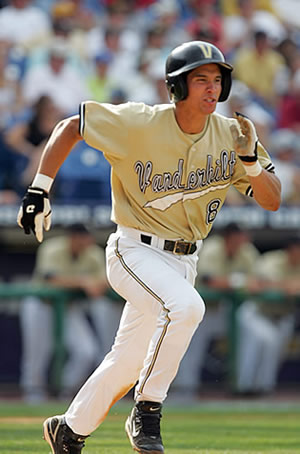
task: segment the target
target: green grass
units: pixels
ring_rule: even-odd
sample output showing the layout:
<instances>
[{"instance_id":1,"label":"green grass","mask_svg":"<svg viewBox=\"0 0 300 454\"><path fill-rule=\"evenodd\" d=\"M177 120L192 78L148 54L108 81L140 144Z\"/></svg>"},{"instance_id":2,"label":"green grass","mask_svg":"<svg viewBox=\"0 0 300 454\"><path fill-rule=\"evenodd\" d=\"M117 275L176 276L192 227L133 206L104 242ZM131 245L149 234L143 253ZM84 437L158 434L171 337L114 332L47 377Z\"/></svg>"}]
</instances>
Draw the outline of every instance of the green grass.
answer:
<instances>
[{"instance_id":1,"label":"green grass","mask_svg":"<svg viewBox=\"0 0 300 454\"><path fill-rule=\"evenodd\" d=\"M292 454L300 454L300 408L296 405L266 405L237 403L195 404L191 406L176 406L166 403L162 423L162 433L167 454ZM42 438L42 421L46 416L62 413L66 409L66 405L58 404L50 404L38 406L27 406L23 404L0 402L0 454L36 453L45 454L50 452L48 445ZM121 402L113 407L109 415L101 427L87 441L83 454L133 454L131 448L124 432L124 422L132 404Z\"/></svg>"}]
</instances>

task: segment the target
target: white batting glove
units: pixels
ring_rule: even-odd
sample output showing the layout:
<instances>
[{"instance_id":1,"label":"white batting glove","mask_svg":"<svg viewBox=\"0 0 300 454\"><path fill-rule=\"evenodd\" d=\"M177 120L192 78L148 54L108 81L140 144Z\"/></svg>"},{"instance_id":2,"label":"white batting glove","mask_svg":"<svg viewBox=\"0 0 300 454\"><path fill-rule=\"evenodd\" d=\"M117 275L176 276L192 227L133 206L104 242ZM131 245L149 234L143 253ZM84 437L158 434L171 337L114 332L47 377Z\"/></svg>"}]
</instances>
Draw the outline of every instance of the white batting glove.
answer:
<instances>
[{"instance_id":1,"label":"white batting glove","mask_svg":"<svg viewBox=\"0 0 300 454\"><path fill-rule=\"evenodd\" d=\"M29 187L23 199L22 204L19 210L17 220L19 226L24 229L25 234L29 234L33 232L39 242L43 242L43 228L47 231L51 228L51 208L47 192L41 188L33 187Z\"/></svg>"},{"instance_id":2,"label":"white batting glove","mask_svg":"<svg viewBox=\"0 0 300 454\"><path fill-rule=\"evenodd\" d=\"M235 112L235 117L240 125L241 133L236 125L231 125L230 128L234 144L234 148L239 158L243 164L247 174L251 176L255 176L259 175L262 170L262 168L258 160L257 151L258 138L256 132L255 127L251 120L246 117L241 113Z\"/></svg>"}]
</instances>

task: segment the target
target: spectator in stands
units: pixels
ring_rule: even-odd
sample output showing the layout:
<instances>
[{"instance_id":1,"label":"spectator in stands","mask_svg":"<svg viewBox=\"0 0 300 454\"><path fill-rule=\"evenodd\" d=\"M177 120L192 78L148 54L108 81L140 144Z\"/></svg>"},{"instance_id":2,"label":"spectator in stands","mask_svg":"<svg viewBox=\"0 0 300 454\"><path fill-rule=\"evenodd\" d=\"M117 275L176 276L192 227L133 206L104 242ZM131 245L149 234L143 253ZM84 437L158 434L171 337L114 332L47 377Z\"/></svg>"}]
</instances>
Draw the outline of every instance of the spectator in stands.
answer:
<instances>
[{"instance_id":1,"label":"spectator in stands","mask_svg":"<svg viewBox=\"0 0 300 454\"><path fill-rule=\"evenodd\" d=\"M276 78L280 76L280 72L285 70L285 63L283 57L271 47L270 41L266 33L262 31L256 31L253 36L254 42L252 48L245 48L243 47L236 52L235 61L235 77L243 82L252 90L256 97L256 100L262 104L266 108L273 112L277 104L277 95L274 87Z\"/></svg>"},{"instance_id":2,"label":"spectator in stands","mask_svg":"<svg viewBox=\"0 0 300 454\"><path fill-rule=\"evenodd\" d=\"M45 95L51 97L56 106L62 111L64 115L71 115L78 112L78 106L81 101L90 97L86 83L86 79L82 74L69 64L68 59L68 55L69 49L64 40L57 39L51 46L48 51L47 60L43 63L37 64L29 68L25 75L23 83L23 94L26 101L31 104L37 101L40 96Z\"/></svg>"},{"instance_id":3,"label":"spectator in stands","mask_svg":"<svg viewBox=\"0 0 300 454\"><path fill-rule=\"evenodd\" d=\"M134 102L143 102L150 105L153 105L159 102L157 88L156 90L155 81L151 74L151 68L153 63L153 59L151 53L147 53L141 55L138 67L136 73L126 84L126 90L128 98L129 99Z\"/></svg>"},{"instance_id":4,"label":"spectator in stands","mask_svg":"<svg viewBox=\"0 0 300 454\"><path fill-rule=\"evenodd\" d=\"M272 3L276 12L283 22L288 29L296 31L300 26L300 5L298 1L292 0L286 0L283 2L280 0L267 0Z\"/></svg>"},{"instance_id":5,"label":"spectator in stands","mask_svg":"<svg viewBox=\"0 0 300 454\"><path fill-rule=\"evenodd\" d=\"M286 66L290 71L292 75L300 66L299 58L300 54L297 43L291 32L290 31L290 35L280 42L277 47L277 51L282 55L285 61Z\"/></svg>"},{"instance_id":6,"label":"spectator in stands","mask_svg":"<svg viewBox=\"0 0 300 454\"><path fill-rule=\"evenodd\" d=\"M85 31L92 29L96 25L95 15L91 9L89 9L86 2L82 0L61 0L52 3L54 3L52 8L57 16L68 18L68 20L72 29L79 29Z\"/></svg>"},{"instance_id":7,"label":"spectator in stands","mask_svg":"<svg viewBox=\"0 0 300 454\"><path fill-rule=\"evenodd\" d=\"M251 20L255 11L255 4L254 0L239 0L237 3L237 11L234 13L224 16L223 22L224 28L224 38L226 42L226 48L228 53L234 54L236 50L243 46L247 45L251 41L252 31L252 24ZM223 0L223 10L226 5Z\"/></svg>"},{"instance_id":8,"label":"spectator in stands","mask_svg":"<svg viewBox=\"0 0 300 454\"><path fill-rule=\"evenodd\" d=\"M185 27L187 31L194 40L200 40L205 39L224 51L226 50L225 47L223 29L223 20L217 11L216 4L216 0L187 0L187 3L190 10L190 18L186 20Z\"/></svg>"},{"instance_id":9,"label":"spectator in stands","mask_svg":"<svg viewBox=\"0 0 300 454\"><path fill-rule=\"evenodd\" d=\"M15 183L17 170L17 161L15 155L11 149L7 145L3 139L3 135L0 130L0 205L6 205L19 203L20 199L18 192L19 187L16 187Z\"/></svg>"},{"instance_id":10,"label":"spectator in stands","mask_svg":"<svg viewBox=\"0 0 300 454\"><path fill-rule=\"evenodd\" d=\"M238 309L237 318L239 334L237 365L237 391L243 394L252 395L270 393L275 389L280 366L289 342L293 334L296 308L293 302L293 297L300 294L300 237L288 239L285 248L264 253L256 264L256 271L257 281L255 291L273 290L285 293L284 297L280 297L280 301L270 299L265 302L257 295L258 302L246 302Z\"/></svg>"},{"instance_id":11,"label":"spectator in stands","mask_svg":"<svg viewBox=\"0 0 300 454\"><path fill-rule=\"evenodd\" d=\"M89 32L87 38L89 55L93 60L99 53L110 52L113 58L112 59L109 66L108 76L117 86L121 82L125 83L127 79L129 79L135 71L143 40L138 30L130 29L127 26L127 13L124 13L123 17L124 23L121 25L112 21L110 15L108 21L99 26L96 27ZM114 17L115 13L112 14Z\"/></svg>"},{"instance_id":12,"label":"spectator in stands","mask_svg":"<svg viewBox=\"0 0 300 454\"><path fill-rule=\"evenodd\" d=\"M6 143L3 131L0 131L0 204L19 203L20 199L24 192L24 186L22 183L20 176L26 164L26 157L18 153Z\"/></svg>"},{"instance_id":13,"label":"spectator in stands","mask_svg":"<svg viewBox=\"0 0 300 454\"><path fill-rule=\"evenodd\" d=\"M20 184L23 189L31 182L36 170L45 143L56 124L63 118L63 114L55 105L50 97L46 96L41 96L32 107L28 115L24 116L5 131L4 136L5 143L17 154L23 156L23 163L19 168L19 174L14 176L18 178Z\"/></svg>"},{"instance_id":14,"label":"spectator in stands","mask_svg":"<svg viewBox=\"0 0 300 454\"><path fill-rule=\"evenodd\" d=\"M17 69L10 61L10 54L12 50L12 47L9 41L0 38L0 130L10 124L14 116L24 108L24 103L21 86Z\"/></svg>"},{"instance_id":15,"label":"spectator in stands","mask_svg":"<svg viewBox=\"0 0 300 454\"><path fill-rule=\"evenodd\" d=\"M220 6L222 11L225 15L229 15L238 14L239 10L239 0L220 0ZM269 12L274 13L273 2L274 4L273 0L254 0L254 6L256 10L264 10Z\"/></svg>"},{"instance_id":16,"label":"spectator in stands","mask_svg":"<svg viewBox=\"0 0 300 454\"><path fill-rule=\"evenodd\" d=\"M108 76L109 66L113 58L112 54L108 51L103 51L95 56L94 61L94 70L87 80L88 87L91 94L92 100L100 102L108 102L112 91L115 87Z\"/></svg>"},{"instance_id":17,"label":"spectator in stands","mask_svg":"<svg viewBox=\"0 0 300 454\"><path fill-rule=\"evenodd\" d=\"M227 48L227 52L235 53L235 51L242 47L248 46L251 42L253 31L260 30L264 31L268 36L272 43L277 44L286 38L286 31L284 27L272 7L267 10L264 4L262 7L258 8L260 2L256 0L236 0L236 8L228 11L228 7L230 2L223 0L222 5L222 11L230 13L224 16L224 30L225 40Z\"/></svg>"},{"instance_id":18,"label":"spectator in stands","mask_svg":"<svg viewBox=\"0 0 300 454\"><path fill-rule=\"evenodd\" d=\"M198 271L196 287L200 289L204 287L221 292L233 289L246 288L254 272L260 253L250 240L249 234L235 223L229 223L221 235L214 235L209 239L205 241L202 249L199 254ZM193 393L199 391L202 381L203 366L210 367L206 357L211 341L218 337L226 335L229 305L224 293L224 297L220 296L216 300L208 301L205 318L201 326L196 332L180 366L178 374L175 380L175 385L181 389Z\"/></svg>"},{"instance_id":19,"label":"spectator in stands","mask_svg":"<svg viewBox=\"0 0 300 454\"><path fill-rule=\"evenodd\" d=\"M155 23L150 26L146 33L145 39L142 51L140 58L146 58L149 62L152 58L154 60L159 58L164 59L171 49L167 45L166 39L167 37L167 29L163 26Z\"/></svg>"},{"instance_id":20,"label":"spectator in stands","mask_svg":"<svg viewBox=\"0 0 300 454\"><path fill-rule=\"evenodd\" d=\"M277 128L287 128L291 129L296 132L300 133L300 67L292 77L290 89L287 94L283 95L280 100L278 107L277 117Z\"/></svg>"},{"instance_id":21,"label":"spectator in stands","mask_svg":"<svg viewBox=\"0 0 300 454\"><path fill-rule=\"evenodd\" d=\"M50 21L48 15L41 9L35 6L31 0L11 0L7 6L3 7L0 11L0 33L1 37L11 42L12 44L21 46L29 49L35 46L46 36L50 33Z\"/></svg>"},{"instance_id":22,"label":"spectator in stands","mask_svg":"<svg viewBox=\"0 0 300 454\"><path fill-rule=\"evenodd\" d=\"M123 83L125 90L126 88L126 82L135 72L138 59L138 52L132 52L132 50L126 46L122 44L121 38L122 34L121 30L117 28L106 28L104 36L104 41L103 45L100 49L100 51L107 51L111 53L113 57L109 67L108 75L111 80L115 85L119 85Z\"/></svg>"},{"instance_id":23,"label":"spectator in stands","mask_svg":"<svg viewBox=\"0 0 300 454\"><path fill-rule=\"evenodd\" d=\"M50 13L52 32L44 47L49 47L52 40L58 37L64 40L67 44L72 54L71 58L76 64L76 57L81 65L89 65L90 61L88 38L89 32L96 26L99 19L100 12L98 10L94 11L90 10L86 2L80 1L74 1L62 0L57 2L52 2Z\"/></svg>"},{"instance_id":24,"label":"spectator in stands","mask_svg":"<svg viewBox=\"0 0 300 454\"><path fill-rule=\"evenodd\" d=\"M191 35L183 26L180 19L180 3L176 0L159 0L154 3L149 9L150 14L151 12L153 22L165 30L165 43L168 48L172 49L184 42L191 40Z\"/></svg>"},{"instance_id":25,"label":"spectator in stands","mask_svg":"<svg viewBox=\"0 0 300 454\"><path fill-rule=\"evenodd\" d=\"M64 343L68 354L67 361L64 367L62 381L64 395L70 397L90 371L93 366L101 360L105 352L101 349L101 345L85 315L88 310L99 336L103 327L102 310L103 299L108 287L106 277L104 251L100 246L96 245L90 232L81 224L72 224L67 230L65 235L49 239L40 246L37 252L36 264L33 277L33 285L51 286L59 289L78 290L83 294L79 298L68 303L66 309L64 335ZM44 301L35 297L29 297L21 304L21 321L23 345L21 384L23 388L25 399L32 401L39 400L46 397L47 381L47 375L53 343L53 307L49 301ZM113 339L114 332L109 332L109 339L105 339L106 347ZM116 328L117 320L112 330Z\"/></svg>"},{"instance_id":26,"label":"spectator in stands","mask_svg":"<svg viewBox=\"0 0 300 454\"><path fill-rule=\"evenodd\" d=\"M300 204L300 171L299 162L297 166L297 160L300 148L298 135L290 129L280 129L275 131L274 131L270 137L270 149L273 159L273 163L276 169L276 173L280 179L282 186L282 204Z\"/></svg>"},{"instance_id":27,"label":"spectator in stands","mask_svg":"<svg viewBox=\"0 0 300 454\"><path fill-rule=\"evenodd\" d=\"M147 23L148 23L146 18L147 12L144 8L137 8L133 1L121 1L120 0L111 2L106 8L106 14L101 17L100 22L100 26L104 29L118 29L120 32L120 48L129 52L140 52L142 45L142 37Z\"/></svg>"}]
</instances>

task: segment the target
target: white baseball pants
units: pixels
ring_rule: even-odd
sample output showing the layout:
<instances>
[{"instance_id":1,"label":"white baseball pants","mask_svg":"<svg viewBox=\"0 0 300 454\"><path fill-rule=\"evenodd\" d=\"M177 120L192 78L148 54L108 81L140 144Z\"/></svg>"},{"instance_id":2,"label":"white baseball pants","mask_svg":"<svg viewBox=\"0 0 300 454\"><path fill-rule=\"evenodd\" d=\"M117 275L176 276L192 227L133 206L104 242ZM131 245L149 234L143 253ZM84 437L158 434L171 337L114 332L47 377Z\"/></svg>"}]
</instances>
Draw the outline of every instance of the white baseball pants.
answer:
<instances>
[{"instance_id":1,"label":"white baseball pants","mask_svg":"<svg viewBox=\"0 0 300 454\"><path fill-rule=\"evenodd\" d=\"M160 249L163 240L152 235L152 246L140 242L140 232L134 229L119 227L116 233L110 236L106 250L108 279L111 285L126 301L114 345L103 361L79 391L65 414L67 423L77 434L88 435L104 420L110 408L136 384L136 400L147 400L161 402L165 399L170 385L176 374L181 360L189 344L193 334L204 316L205 308L203 300L193 286L196 275L196 267L201 241L197 244L197 251L190 255L177 255Z\"/></svg>"}]
</instances>

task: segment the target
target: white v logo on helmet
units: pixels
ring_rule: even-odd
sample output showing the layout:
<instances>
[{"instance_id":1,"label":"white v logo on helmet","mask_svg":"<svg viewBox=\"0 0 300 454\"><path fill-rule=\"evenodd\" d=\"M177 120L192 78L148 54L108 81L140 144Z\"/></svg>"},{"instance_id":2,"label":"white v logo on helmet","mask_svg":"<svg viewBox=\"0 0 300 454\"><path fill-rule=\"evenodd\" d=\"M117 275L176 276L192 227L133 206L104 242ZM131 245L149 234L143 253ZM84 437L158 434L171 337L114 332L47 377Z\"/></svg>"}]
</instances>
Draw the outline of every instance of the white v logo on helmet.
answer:
<instances>
[{"instance_id":1,"label":"white v logo on helmet","mask_svg":"<svg viewBox=\"0 0 300 454\"><path fill-rule=\"evenodd\" d=\"M212 47L204 44L202 43L200 44L199 45L202 51L205 58L212 58Z\"/></svg>"}]
</instances>

